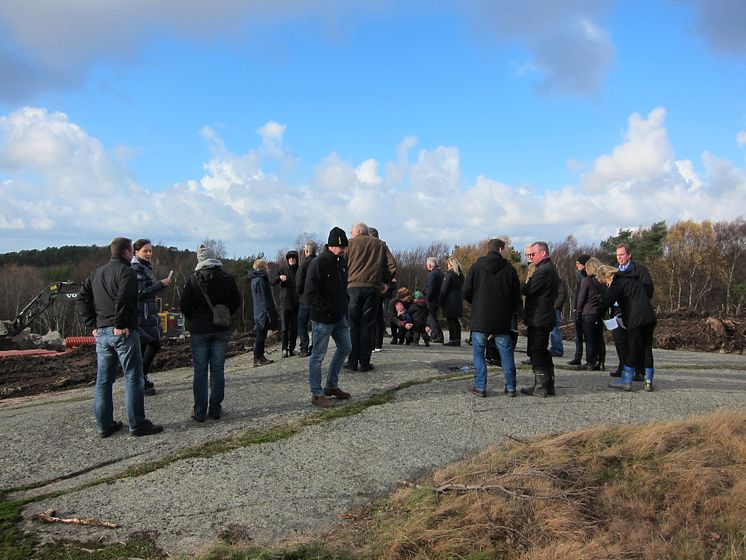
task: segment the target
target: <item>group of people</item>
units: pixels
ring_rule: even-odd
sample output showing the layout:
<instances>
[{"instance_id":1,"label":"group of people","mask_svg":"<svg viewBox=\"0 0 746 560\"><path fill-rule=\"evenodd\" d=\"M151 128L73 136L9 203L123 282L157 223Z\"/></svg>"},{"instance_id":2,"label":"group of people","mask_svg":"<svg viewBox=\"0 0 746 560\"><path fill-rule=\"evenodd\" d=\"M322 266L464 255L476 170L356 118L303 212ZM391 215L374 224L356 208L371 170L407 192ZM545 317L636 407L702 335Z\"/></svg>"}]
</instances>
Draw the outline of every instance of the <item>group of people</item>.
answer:
<instances>
[{"instance_id":1,"label":"group of people","mask_svg":"<svg viewBox=\"0 0 746 560\"><path fill-rule=\"evenodd\" d=\"M530 396L554 396L554 358L557 354L556 334L561 281L549 254L548 244L538 241L525 248L529 267L526 283L521 284L514 266L505 258L506 244L498 238L488 241L487 254L479 258L466 275L455 256L447 259L447 273L442 272L435 257L426 261L428 273L422 292L396 286L396 259L374 229L361 222L351 227L349 240L343 228L333 227L321 251L313 240L306 243L301 264L296 251L288 251L276 278L270 279L266 260L255 260L250 276L256 334L253 355L255 368L271 362L265 355L265 339L270 328L282 330L282 357L294 356L298 338L301 356L309 357L308 376L312 404L326 409L332 405L331 399L349 399L351 395L339 387L340 369L366 372L376 368L370 359L383 340L384 307L387 311L392 344L440 343L460 347L463 300L471 303L471 335L475 377L469 391L480 398L487 395L487 349L494 348L502 369L506 395L517 397L514 351L520 310L528 331L527 351L534 374L533 384L519 391ZM147 373L159 348L161 333L155 295L170 285L172 275L157 281L150 261L153 249L150 240L118 237L112 241L110 262L96 269L84 283L78 298L79 316L95 337L98 365L94 404L98 434L106 438L124 426L113 418L112 387L120 363L124 371L125 404L130 432L137 437L161 432L164 428L145 419L144 396L156 390ZM652 305L653 284L647 269L631 261L630 247L622 243L617 250L618 269L583 254L577 260L578 278L573 309L576 319L576 356L568 363L583 369L600 369L606 357L601 322L608 309L615 309L618 327L613 330L620 366L610 387L630 390L632 381L644 379L646 390L653 390L652 336L656 320ZM240 307L241 297L236 282L209 247L199 246L194 274L189 276L179 298L182 311L188 321L194 371L192 420L220 419L225 385L224 366L230 333L230 316ZM331 338L336 346L322 385L322 366ZM437 321L441 309L448 324L449 342L445 342ZM272 297L271 284L279 284L279 312ZM585 343L586 363L581 361ZM386 294L397 294L387 302Z\"/></svg>"}]
</instances>

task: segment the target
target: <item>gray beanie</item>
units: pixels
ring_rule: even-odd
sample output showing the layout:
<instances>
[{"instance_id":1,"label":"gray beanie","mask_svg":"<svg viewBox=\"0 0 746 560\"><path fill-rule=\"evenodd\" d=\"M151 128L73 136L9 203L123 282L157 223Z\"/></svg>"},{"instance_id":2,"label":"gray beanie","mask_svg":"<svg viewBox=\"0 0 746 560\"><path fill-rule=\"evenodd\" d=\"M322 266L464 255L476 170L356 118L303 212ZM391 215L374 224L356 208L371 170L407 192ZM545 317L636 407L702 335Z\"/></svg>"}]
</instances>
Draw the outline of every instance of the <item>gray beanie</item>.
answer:
<instances>
[{"instance_id":1,"label":"gray beanie","mask_svg":"<svg viewBox=\"0 0 746 560\"><path fill-rule=\"evenodd\" d=\"M210 259L216 259L216 255L214 251L208 247L201 244L197 251L197 257L198 263Z\"/></svg>"}]
</instances>

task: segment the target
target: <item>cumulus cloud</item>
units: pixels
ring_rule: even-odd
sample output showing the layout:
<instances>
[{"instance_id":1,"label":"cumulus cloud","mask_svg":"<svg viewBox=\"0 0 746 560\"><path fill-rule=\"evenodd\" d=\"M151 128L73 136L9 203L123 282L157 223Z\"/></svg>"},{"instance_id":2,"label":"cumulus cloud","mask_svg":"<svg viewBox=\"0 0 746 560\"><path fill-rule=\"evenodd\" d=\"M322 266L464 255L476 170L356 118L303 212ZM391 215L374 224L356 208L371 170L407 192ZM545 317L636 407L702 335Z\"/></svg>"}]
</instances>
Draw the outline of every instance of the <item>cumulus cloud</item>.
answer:
<instances>
[{"instance_id":1,"label":"cumulus cloud","mask_svg":"<svg viewBox=\"0 0 746 560\"><path fill-rule=\"evenodd\" d=\"M0 240L0 250L67 244L105 244L115 235L145 236L179 247L193 247L206 236L223 240L231 253L238 256L290 246L302 230L324 237L332 226L345 227L360 221L376 226L393 247L409 247L437 240L459 245L506 233L518 244L539 238L557 242L571 233L582 242L596 242L624 227L646 226L662 219L672 223L682 219L735 219L746 196L746 170L708 151L699 162L676 159L665 128L666 110L657 107L644 116L632 114L620 144L596 158L589 173L578 178L578 183L541 192L503 182L499 178L480 176L471 184L464 183L460 169L460 153L457 147L420 147L416 138L406 138L399 144L396 161L380 162L371 158L355 163L334 152L322 159L306 180L291 182L272 170L278 160L297 157L284 145L285 124L271 122L257 129L257 147L245 153L232 153L214 129L206 128L200 132L212 151L203 175L159 192L150 192L136 183L115 150L106 150L99 141L62 114L26 107L0 118ZM269 138L274 151L265 149Z\"/></svg>"}]
</instances>

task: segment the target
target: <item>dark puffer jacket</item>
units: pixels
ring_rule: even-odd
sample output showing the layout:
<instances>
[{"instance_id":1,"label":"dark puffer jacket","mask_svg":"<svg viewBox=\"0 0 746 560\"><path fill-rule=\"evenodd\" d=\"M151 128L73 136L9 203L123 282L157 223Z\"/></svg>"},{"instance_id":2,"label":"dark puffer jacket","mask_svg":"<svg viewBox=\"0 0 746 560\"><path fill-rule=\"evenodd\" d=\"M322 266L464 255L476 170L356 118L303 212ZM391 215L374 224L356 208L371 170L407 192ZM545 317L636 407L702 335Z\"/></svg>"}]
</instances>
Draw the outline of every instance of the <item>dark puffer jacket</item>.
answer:
<instances>
[{"instance_id":1,"label":"dark puffer jacket","mask_svg":"<svg viewBox=\"0 0 746 560\"><path fill-rule=\"evenodd\" d=\"M556 319L554 303L558 293L559 283L559 276L555 267L550 258L546 258L537 265L536 270L531 278L522 288L522 292L526 297L524 319L525 324L529 327L540 327L550 329L554 327Z\"/></svg>"},{"instance_id":2,"label":"dark puffer jacket","mask_svg":"<svg viewBox=\"0 0 746 560\"><path fill-rule=\"evenodd\" d=\"M193 334L204 334L221 331L229 330L229 327L217 327L212 321L213 313L206 300L200 288L200 284L207 293L213 305L222 304L227 306L232 314L238 309L241 303L241 297L235 280L233 276L225 272L219 267L205 268L195 273L188 278L180 298L180 307L188 322L188 329Z\"/></svg>"},{"instance_id":3,"label":"dark puffer jacket","mask_svg":"<svg viewBox=\"0 0 746 560\"><path fill-rule=\"evenodd\" d=\"M138 323L140 330L144 333L145 337L155 340L159 340L162 334L156 299L156 294L165 288L163 284L160 280L156 280L152 266L149 261L134 256L131 262L132 269L136 274L138 285Z\"/></svg>"},{"instance_id":4,"label":"dark puffer jacket","mask_svg":"<svg viewBox=\"0 0 746 560\"><path fill-rule=\"evenodd\" d=\"M463 274L458 274L453 270L448 270L445 275L440 289L439 300L439 305L445 318L460 318L463 313L463 293L462 288L465 280Z\"/></svg>"},{"instance_id":5,"label":"dark puffer jacket","mask_svg":"<svg viewBox=\"0 0 746 560\"><path fill-rule=\"evenodd\" d=\"M501 255L495 251L490 251L487 255L480 257L470 269L465 280L464 293L464 299L472 304L471 315L471 330L477 332L497 334L510 334L513 323L513 314L520 308L521 298L521 287L515 268Z\"/></svg>"}]
</instances>

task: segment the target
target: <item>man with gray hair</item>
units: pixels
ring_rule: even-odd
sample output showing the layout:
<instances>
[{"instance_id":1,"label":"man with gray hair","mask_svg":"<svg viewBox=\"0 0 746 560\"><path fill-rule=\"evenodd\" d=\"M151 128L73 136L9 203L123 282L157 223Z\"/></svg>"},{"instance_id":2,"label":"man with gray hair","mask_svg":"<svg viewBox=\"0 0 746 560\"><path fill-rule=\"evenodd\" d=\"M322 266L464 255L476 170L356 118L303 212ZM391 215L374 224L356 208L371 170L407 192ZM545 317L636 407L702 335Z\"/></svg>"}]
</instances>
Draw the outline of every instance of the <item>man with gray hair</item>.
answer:
<instances>
[{"instance_id":1,"label":"man with gray hair","mask_svg":"<svg viewBox=\"0 0 746 560\"><path fill-rule=\"evenodd\" d=\"M310 303L305 292L305 285L308 269L312 261L316 257L317 251L317 243L313 240L306 240L304 248L304 259L299 268L297 276L296 288L299 302L298 319L299 351L300 357L310 357L309 338L308 334L310 319Z\"/></svg>"},{"instance_id":2,"label":"man with gray hair","mask_svg":"<svg viewBox=\"0 0 746 560\"><path fill-rule=\"evenodd\" d=\"M556 269L550 258L548 245L542 241L537 241L526 251L526 255L534 266L534 272L522 288L522 293L525 297L525 313L524 320L528 330L527 352L531 359L534 375L534 385L520 390L524 394L546 397L554 394L554 367L551 354L548 349L549 337L555 323L555 312L554 303L557 297L560 279Z\"/></svg>"},{"instance_id":3,"label":"man with gray hair","mask_svg":"<svg viewBox=\"0 0 746 560\"><path fill-rule=\"evenodd\" d=\"M396 261L384 242L370 235L369 227L364 223L359 223L352 226L347 255L350 334L352 347L346 367L353 371L369 371L375 368L371 363L375 332L376 312L381 303L381 294L388 289L388 285L396 275Z\"/></svg>"}]
</instances>

